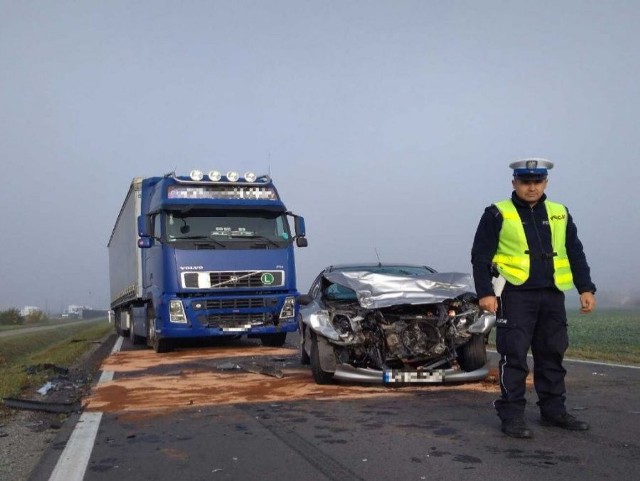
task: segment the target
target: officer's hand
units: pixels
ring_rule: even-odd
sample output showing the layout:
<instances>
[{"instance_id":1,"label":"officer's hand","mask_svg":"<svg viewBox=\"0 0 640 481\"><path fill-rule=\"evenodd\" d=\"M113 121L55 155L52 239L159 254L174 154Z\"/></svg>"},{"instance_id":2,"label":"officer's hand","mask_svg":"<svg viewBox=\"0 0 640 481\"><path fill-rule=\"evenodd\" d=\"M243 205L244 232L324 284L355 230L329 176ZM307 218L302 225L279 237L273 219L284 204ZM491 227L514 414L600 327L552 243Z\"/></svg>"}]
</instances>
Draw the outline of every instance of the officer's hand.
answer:
<instances>
[{"instance_id":1,"label":"officer's hand","mask_svg":"<svg viewBox=\"0 0 640 481\"><path fill-rule=\"evenodd\" d=\"M484 310L493 313L497 312L498 305L497 296L486 296L479 299L479 307Z\"/></svg>"},{"instance_id":2,"label":"officer's hand","mask_svg":"<svg viewBox=\"0 0 640 481\"><path fill-rule=\"evenodd\" d=\"M585 292L580 294L580 298L581 310L582 313L587 313L591 312L595 309L596 305L596 300L594 294L590 292Z\"/></svg>"}]
</instances>

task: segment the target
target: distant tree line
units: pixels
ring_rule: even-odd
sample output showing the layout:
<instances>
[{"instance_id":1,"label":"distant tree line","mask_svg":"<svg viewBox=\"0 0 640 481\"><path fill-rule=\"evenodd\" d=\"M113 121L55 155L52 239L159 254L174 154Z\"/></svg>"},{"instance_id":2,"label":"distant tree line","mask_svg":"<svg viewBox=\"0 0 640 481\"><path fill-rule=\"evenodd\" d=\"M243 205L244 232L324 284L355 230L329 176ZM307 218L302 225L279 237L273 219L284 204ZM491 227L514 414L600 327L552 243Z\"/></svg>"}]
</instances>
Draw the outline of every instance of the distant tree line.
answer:
<instances>
[{"instance_id":1,"label":"distant tree line","mask_svg":"<svg viewBox=\"0 0 640 481\"><path fill-rule=\"evenodd\" d=\"M31 312L25 316L21 315L19 310L15 308L0 311L0 325L21 325L33 323L48 319L47 315L42 311L38 310Z\"/></svg>"}]
</instances>

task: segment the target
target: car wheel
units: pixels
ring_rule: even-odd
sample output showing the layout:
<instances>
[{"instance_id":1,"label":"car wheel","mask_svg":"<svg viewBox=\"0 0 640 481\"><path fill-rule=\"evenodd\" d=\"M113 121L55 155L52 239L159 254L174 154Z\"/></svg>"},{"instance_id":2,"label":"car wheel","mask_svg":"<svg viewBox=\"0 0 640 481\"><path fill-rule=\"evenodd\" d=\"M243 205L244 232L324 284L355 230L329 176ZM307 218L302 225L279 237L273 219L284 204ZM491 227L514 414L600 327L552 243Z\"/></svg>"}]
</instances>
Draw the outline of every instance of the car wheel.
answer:
<instances>
[{"instance_id":1,"label":"car wheel","mask_svg":"<svg viewBox=\"0 0 640 481\"><path fill-rule=\"evenodd\" d=\"M458 362L463 371L470 372L482 368L487 362L487 355L484 335L474 334L469 341L458 349Z\"/></svg>"},{"instance_id":2,"label":"car wheel","mask_svg":"<svg viewBox=\"0 0 640 481\"><path fill-rule=\"evenodd\" d=\"M309 365L311 361L310 362L310 358L305 349L305 343L306 339L305 339L308 334L304 324L299 319L299 327L300 339L299 343L300 361L301 365Z\"/></svg>"},{"instance_id":3,"label":"car wheel","mask_svg":"<svg viewBox=\"0 0 640 481\"><path fill-rule=\"evenodd\" d=\"M320 358L318 342L317 338L314 333L311 337L311 350L310 361L312 373L314 379L316 383L321 385L326 384L331 384L333 380L334 374L333 372L328 372L323 370L320 363Z\"/></svg>"},{"instance_id":4,"label":"car wheel","mask_svg":"<svg viewBox=\"0 0 640 481\"><path fill-rule=\"evenodd\" d=\"M282 332L284 333L279 333L264 335L260 337L263 346L274 347L282 347L286 340L286 332Z\"/></svg>"}]
</instances>

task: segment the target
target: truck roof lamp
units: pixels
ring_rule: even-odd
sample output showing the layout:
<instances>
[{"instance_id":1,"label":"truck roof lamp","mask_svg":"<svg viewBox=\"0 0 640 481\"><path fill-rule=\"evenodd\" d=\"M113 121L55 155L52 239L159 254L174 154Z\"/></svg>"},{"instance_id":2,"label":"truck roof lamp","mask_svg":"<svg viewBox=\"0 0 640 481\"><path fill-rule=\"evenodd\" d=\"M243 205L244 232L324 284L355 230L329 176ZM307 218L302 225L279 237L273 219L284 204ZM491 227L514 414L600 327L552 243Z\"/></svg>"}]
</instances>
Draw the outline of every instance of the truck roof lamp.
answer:
<instances>
[{"instance_id":1,"label":"truck roof lamp","mask_svg":"<svg viewBox=\"0 0 640 481\"><path fill-rule=\"evenodd\" d=\"M204 175L202 171L195 169L190 172L190 178L195 181L199 181L203 179Z\"/></svg>"},{"instance_id":2,"label":"truck roof lamp","mask_svg":"<svg viewBox=\"0 0 640 481\"><path fill-rule=\"evenodd\" d=\"M245 172L244 177L245 181L251 183L255 182L257 178L256 174L253 172L247 171L249 172Z\"/></svg>"},{"instance_id":3,"label":"truck roof lamp","mask_svg":"<svg viewBox=\"0 0 640 481\"><path fill-rule=\"evenodd\" d=\"M216 170L211 170L208 174L208 178L212 181L216 182L221 180L222 176L221 172L220 172Z\"/></svg>"},{"instance_id":4,"label":"truck roof lamp","mask_svg":"<svg viewBox=\"0 0 640 481\"><path fill-rule=\"evenodd\" d=\"M229 182L235 182L239 180L239 176L238 172L234 171L229 171L226 176Z\"/></svg>"}]
</instances>

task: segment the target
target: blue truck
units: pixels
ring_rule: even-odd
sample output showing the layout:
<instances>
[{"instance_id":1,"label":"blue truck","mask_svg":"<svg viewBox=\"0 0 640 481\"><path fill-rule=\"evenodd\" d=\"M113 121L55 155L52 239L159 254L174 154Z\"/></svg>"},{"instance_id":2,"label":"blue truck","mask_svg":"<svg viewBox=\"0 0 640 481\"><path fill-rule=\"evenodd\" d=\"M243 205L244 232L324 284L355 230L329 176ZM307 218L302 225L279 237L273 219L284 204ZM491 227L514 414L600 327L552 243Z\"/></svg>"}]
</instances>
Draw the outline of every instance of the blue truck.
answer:
<instances>
[{"instance_id":1,"label":"blue truck","mask_svg":"<svg viewBox=\"0 0 640 481\"><path fill-rule=\"evenodd\" d=\"M270 177L247 172L242 176L237 173L193 170L188 177L171 173L163 176L133 179L113 229L108 245L112 320L118 334L130 338L134 344L146 344L158 352L170 351L178 339L246 336L260 339L264 346L282 346L288 333L296 330L298 313L294 246L307 247L304 219L288 211Z\"/></svg>"}]
</instances>

